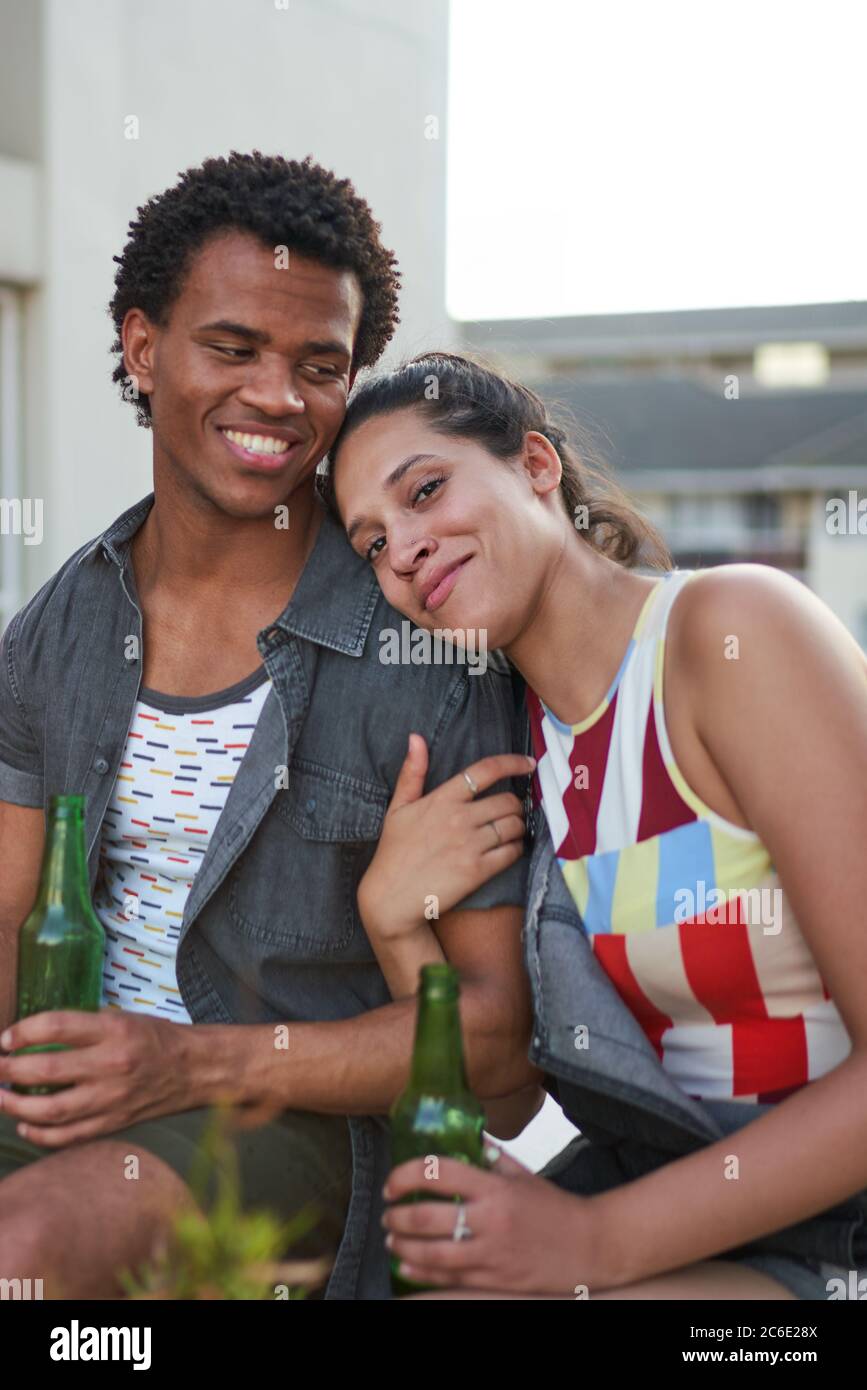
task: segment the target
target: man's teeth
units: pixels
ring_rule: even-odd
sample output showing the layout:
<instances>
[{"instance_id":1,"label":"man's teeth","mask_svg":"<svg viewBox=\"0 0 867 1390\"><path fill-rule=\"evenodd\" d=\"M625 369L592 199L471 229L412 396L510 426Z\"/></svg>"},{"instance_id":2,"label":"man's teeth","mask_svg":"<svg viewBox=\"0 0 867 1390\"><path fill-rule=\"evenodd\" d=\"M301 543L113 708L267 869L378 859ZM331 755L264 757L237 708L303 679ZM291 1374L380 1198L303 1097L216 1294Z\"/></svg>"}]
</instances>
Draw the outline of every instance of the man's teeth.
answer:
<instances>
[{"instance_id":1,"label":"man's teeth","mask_svg":"<svg viewBox=\"0 0 867 1390\"><path fill-rule=\"evenodd\" d=\"M253 435L229 430L223 430L226 437L237 444L254 453L278 455L290 450L290 443L272 436Z\"/></svg>"}]
</instances>

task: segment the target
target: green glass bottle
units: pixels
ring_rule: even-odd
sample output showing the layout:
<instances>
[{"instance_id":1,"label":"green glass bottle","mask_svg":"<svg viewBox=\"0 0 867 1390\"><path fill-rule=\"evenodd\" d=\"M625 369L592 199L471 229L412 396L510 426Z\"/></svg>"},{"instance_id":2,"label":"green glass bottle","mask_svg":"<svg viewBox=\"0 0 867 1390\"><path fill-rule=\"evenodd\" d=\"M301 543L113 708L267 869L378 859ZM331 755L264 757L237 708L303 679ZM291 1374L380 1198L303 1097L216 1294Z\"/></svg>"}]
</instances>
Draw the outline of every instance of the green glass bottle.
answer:
<instances>
[{"instance_id":1,"label":"green glass bottle","mask_svg":"<svg viewBox=\"0 0 867 1390\"><path fill-rule=\"evenodd\" d=\"M465 1070L459 1007L459 973L446 962L422 966L416 1029L409 1085L391 1107L392 1167L414 1158L452 1157L485 1169L484 1146L485 1111L469 1088ZM396 1297L428 1288L404 1279L397 1272L400 1261L394 1256L391 1261L392 1290ZM436 1194L436 1180L431 1177L431 1191L408 1195L402 1202L460 1200Z\"/></svg>"},{"instance_id":2,"label":"green glass bottle","mask_svg":"<svg viewBox=\"0 0 867 1390\"><path fill-rule=\"evenodd\" d=\"M100 1005L105 937L103 929L92 907L85 844L83 795L52 795L49 800L45 841L38 892L34 906L19 931L17 1020L45 1011L66 1010L98 1011ZM45 1044L20 1048L15 1055L67 1049L67 1044ZM54 1086L15 1087L19 1093L48 1094L63 1088Z\"/></svg>"}]
</instances>

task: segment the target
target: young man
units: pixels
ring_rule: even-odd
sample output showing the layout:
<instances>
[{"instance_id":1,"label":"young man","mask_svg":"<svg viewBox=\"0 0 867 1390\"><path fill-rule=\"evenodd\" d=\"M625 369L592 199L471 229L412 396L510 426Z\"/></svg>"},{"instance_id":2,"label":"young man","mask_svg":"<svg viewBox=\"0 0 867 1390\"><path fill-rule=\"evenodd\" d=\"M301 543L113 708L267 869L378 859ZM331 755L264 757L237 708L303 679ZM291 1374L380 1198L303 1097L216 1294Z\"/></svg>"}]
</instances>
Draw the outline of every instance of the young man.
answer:
<instances>
[{"instance_id":1,"label":"young man","mask_svg":"<svg viewBox=\"0 0 867 1390\"><path fill-rule=\"evenodd\" d=\"M389 1290L380 1223L382 1184L390 1166L385 1112L405 1082L414 1028L414 1000L392 1001L357 913L356 887L373 854L411 730L425 734L430 750L429 789L483 757L522 747L509 671L495 655L482 675L462 665L383 665L378 634L402 625L317 499L314 476L340 425L355 372L378 359L395 329L399 274L365 202L324 168L254 153L207 161L140 210L119 263L111 311L117 332L115 377L153 435L154 491L72 556L7 626L0 652L0 1027L13 1021L16 935L35 898L44 841L44 810L52 793L84 793L91 894L106 931L103 1005L99 1014L45 1013L17 1023L0 1042L0 1277L43 1277L47 1296L112 1297L118 1268L138 1265L190 1194L185 1178L194 1143L217 1099L275 1119L238 1137L245 1198L288 1215L314 1198L322 1214L317 1246L339 1246L326 1297L382 1297ZM471 1082L482 1096L505 1095L528 1082L529 1006L519 947L525 864L520 860L436 923L444 950L463 975L463 1017ZM17 1047L61 1041L69 1050L11 1057ZM5 1086L64 1085L50 1096L18 1095ZM128 1155L139 1157L139 1180L128 1181Z\"/></svg>"}]
</instances>

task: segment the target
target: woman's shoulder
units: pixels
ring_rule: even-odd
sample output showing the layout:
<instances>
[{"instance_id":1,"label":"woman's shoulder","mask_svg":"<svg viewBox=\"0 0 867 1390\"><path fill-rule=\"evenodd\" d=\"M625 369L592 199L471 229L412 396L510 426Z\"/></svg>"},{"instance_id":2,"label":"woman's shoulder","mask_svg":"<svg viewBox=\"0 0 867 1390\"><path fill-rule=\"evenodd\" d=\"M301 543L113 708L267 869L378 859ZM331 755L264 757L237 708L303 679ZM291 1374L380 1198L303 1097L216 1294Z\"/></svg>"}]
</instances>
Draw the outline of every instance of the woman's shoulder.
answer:
<instances>
[{"instance_id":1,"label":"woman's shoulder","mask_svg":"<svg viewBox=\"0 0 867 1390\"><path fill-rule=\"evenodd\" d=\"M668 638L681 670L694 676L699 685L711 685L733 661L741 664L739 670L760 672L772 665L780 675L797 670L800 663L829 661L867 673L867 658L840 620L801 580L772 566L754 563L734 563L694 571L682 588L670 616Z\"/></svg>"}]
</instances>

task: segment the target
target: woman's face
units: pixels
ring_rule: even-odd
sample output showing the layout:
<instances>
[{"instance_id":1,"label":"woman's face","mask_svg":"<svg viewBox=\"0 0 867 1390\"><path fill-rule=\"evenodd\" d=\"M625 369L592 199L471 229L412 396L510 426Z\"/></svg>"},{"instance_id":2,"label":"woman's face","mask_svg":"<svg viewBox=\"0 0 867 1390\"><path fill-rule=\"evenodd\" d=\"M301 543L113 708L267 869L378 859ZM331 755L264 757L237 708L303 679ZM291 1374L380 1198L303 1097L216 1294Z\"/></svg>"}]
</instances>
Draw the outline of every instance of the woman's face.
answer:
<instances>
[{"instance_id":1,"label":"woman's face","mask_svg":"<svg viewBox=\"0 0 867 1390\"><path fill-rule=\"evenodd\" d=\"M488 649L507 646L517 638L532 615L544 588L549 565L560 551L568 521L558 495L560 461L549 440L534 431L526 435L524 455L506 463L494 457L480 444L438 433L411 407L370 419L353 431L340 447L334 478L336 502L353 548L371 561L386 599L417 625L429 629L485 630Z\"/></svg>"}]
</instances>

